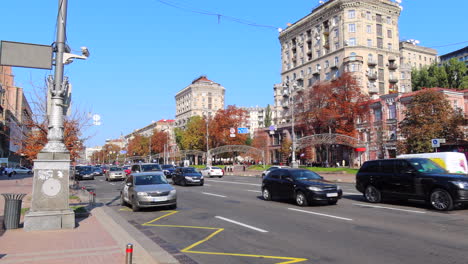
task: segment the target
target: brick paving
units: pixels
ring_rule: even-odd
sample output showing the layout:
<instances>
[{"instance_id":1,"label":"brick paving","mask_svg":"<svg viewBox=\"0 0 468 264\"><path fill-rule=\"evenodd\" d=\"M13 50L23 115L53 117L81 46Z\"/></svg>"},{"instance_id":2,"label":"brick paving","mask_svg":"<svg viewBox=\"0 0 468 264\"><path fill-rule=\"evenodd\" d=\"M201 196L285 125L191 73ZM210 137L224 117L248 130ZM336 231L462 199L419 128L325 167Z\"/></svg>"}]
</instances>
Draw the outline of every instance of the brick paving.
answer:
<instances>
[{"instance_id":1,"label":"brick paving","mask_svg":"<svg viewBox=\"0 0 468 264\"><path fill-rule=\"evenodd\" d=\"M35 231L27 232L22 229L0 230L0 263L16 263L57 264L61 263L74 264L120 263L124 263L125 257L125 248L119 245L103 226L103 224L91 213L89 217L82 219L77 219L77 228L68 230L40 231ZM22 208L29 207L32 188L32 176L16 175L11 178L0 176L0 193L27 193ZM4 201L0 198L0 215L3 215Z\"/></svg>"}]
</instances>

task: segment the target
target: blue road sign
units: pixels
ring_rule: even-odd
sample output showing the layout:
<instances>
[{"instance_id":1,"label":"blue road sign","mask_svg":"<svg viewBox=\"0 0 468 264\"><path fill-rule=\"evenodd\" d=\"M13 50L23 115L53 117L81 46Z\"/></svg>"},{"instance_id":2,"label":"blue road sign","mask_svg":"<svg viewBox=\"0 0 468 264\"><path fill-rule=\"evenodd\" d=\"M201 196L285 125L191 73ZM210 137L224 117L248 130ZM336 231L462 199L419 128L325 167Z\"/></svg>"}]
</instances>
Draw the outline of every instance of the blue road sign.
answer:
<instances>
[{"instance_id":1,"label":"blue road sign","mask_svg":"<svg viewBox=\"0 0 468 264\"><path fill-rule=\"evenodd\" d=\"M236 133L241 134L248 134L249 132L248 128L240 127L236 129L239 131Z\"/></svg>"}]
</instances>

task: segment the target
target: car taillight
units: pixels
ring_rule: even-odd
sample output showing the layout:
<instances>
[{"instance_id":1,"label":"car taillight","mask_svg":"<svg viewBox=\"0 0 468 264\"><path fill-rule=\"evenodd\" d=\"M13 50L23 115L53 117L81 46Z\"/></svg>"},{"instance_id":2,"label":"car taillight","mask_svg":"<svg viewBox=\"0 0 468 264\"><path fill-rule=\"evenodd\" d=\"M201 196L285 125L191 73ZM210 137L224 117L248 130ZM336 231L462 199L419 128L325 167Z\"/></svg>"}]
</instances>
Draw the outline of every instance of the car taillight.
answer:
<instances>
[{"instance_id":1,"label":"car taillight","mask_svg":"<svg viewBox=\"0 0 468 264\"><path fill-rule=\"evenodd\" d=\"M214 172L214 170L211 170L211 172Z\"/></svg>"},{"instance_id":2,"label":"car taillight","mask_svg":"<svg viewBox=\"0 0 468 264\"><path fill-rule=\"evenodd\" d=\"M223 176L224 175L224 171L225 170L221 169L222 171Z\"/></svg>"}]
</instances>

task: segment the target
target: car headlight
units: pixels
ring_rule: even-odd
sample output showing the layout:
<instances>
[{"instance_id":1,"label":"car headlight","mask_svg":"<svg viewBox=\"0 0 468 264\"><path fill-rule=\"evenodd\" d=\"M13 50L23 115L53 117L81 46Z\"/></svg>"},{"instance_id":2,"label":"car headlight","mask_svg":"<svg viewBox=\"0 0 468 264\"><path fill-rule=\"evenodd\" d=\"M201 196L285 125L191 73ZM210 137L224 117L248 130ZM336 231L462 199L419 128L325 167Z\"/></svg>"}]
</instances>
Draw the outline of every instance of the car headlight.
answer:
<instances>
[{"instance_id":1,"label":"car headlight","mask_svg":"<svg viewBox=\"0 0 468 264\"><path fill-rule=\"evenodd\" d=\"M147 196L147 193L145 192L137 192L137 195L140 196Z\"/></svg>"},{"instance_id":2,"label":"car headlight","mask_svg":"<svg viewBox=\"0 0 468 264\"><path fill-rule=\"evenodd\" d=\"M201 174L200 179L203 179L205 177L202 175Z\"/></svg>"},{"instance_id":3,"label":"car headlight","mask_svg":"<svg viewBox=\"0 0 468 264\"><path fill-rule=\"evenodd\" d=\"M468 189L468 182L462 181L453 181L450 183L452 183L456 186L461 189Z\"/></svg>"},{"instance_id":4,"label":"car headlight","mask_svg":"<svg viewBox=\"0 0 468 264\"><path fill-rule=\"evenodd\" d=\"M184 178L188 180L192 180L192 177L185 176Z\"/></svg>"},{"instance_id":5,"label":"car headlight","mask_svg":"<svg viewBox=\"0 0 468 264\"><path fill-rule=\"evenodd\" d=\"M174 195L172 194L176 194L176 190L174 189L175 190L171 190L169 194Z\"/></svg>"},{"instance_id":6,"label":"car headlight","mask_svg":"<svg viewBox=\"0 0 468 264\"><path fill-rule=\"evenodd\" d=\"M306 188L310 190L313 191L323 191L321 188L313 186L310 186Z\"/></svg>"},{"instance_id":7,"label":"car headlight","mask_svg":"<svg viewBox=\"0 0 468 264\"><path fill-rule=\"evenodd\" d=\"M342 189L339 185L335 186L337 187L337 190L342 190Z\"/></svg>"}]
</instances>

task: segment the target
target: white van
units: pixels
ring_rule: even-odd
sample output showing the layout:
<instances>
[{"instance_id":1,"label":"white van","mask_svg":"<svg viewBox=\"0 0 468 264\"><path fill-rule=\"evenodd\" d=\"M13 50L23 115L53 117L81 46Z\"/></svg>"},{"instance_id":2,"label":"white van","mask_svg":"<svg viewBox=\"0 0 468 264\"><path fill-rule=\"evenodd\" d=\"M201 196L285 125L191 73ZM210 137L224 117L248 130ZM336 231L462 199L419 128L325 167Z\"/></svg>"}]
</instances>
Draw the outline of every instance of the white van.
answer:
<instances>
[{"instance_id":1,"label":"white van","mask_svg":"<svg viewBox=\"0 0 468 264\"><path fill-rule=\"evenodd\" d=\"M437 152L433 153L429 153L409 154L398 155L397 158L427 158L433 161L451 173L468 174L468 168L467 161L466 157L464 153L454 152Z\"/></svg>"}]
</instances>

